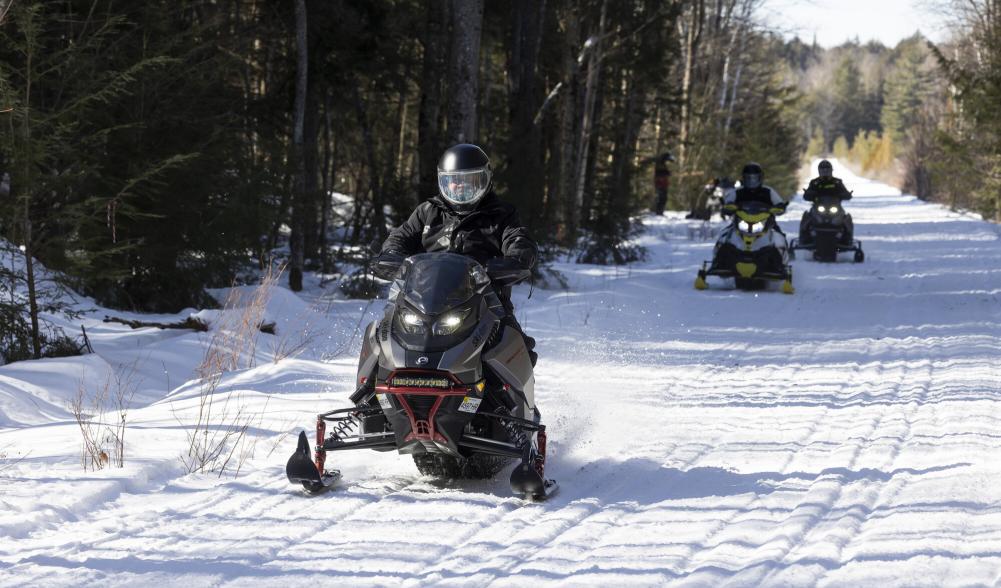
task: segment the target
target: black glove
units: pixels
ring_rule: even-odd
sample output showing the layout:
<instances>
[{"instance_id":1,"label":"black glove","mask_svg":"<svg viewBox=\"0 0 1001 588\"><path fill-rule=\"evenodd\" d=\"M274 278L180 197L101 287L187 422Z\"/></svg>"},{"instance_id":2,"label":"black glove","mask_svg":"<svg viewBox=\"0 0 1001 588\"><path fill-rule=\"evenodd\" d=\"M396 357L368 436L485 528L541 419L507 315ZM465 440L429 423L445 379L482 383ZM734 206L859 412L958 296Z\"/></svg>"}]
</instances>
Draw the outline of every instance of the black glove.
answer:
<instances>
[{"instance_id":1,"label":"black glove","mask_svg":"<svg viewBox=\"0 0 1001 588\"><path fill-rule=\"evenodd\" d=\"M404 262L406 258L400 253L393 251L388 251L380 254L373 261L371 267L371 273L376 277L387 280L391 280Z\"/></svg>"},{"instance_id":2,"label":"black glove","mask_svg":"<svg viewBox=\"0 0 1001 588\"><path fill-rule=\"evenodd\" d=\"M519 259L512 257L505 257L501 258L494 258L487 261L486 266L488 275L496 285L510 285L527 279L531 277L531 270Z\"/></svg>"}]
</instances>

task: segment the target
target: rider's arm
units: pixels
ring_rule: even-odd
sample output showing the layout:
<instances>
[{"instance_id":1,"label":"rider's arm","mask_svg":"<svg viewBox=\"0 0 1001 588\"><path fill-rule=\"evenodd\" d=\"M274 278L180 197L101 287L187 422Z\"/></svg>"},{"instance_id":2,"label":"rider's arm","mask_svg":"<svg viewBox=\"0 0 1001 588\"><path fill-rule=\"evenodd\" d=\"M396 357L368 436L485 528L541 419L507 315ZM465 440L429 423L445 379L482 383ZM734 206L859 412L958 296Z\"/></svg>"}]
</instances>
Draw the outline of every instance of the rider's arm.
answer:
<instances>
[{"instance_id":1,"label":"rider's arm","mask_svg":"<svg viewBox=\"0 0 1001 588\"><path fill-rule=\"evenodd\" d=\"M382 245L381 253L395 252L405 256L414 255L423 251L422 237L424 228L424 218L425 212L430 205L427 203L423 203L418 206L407 220L400 226L392 230Z\"/></svg>"},{"instance_id":2,"label":"rider's arm","mask_svg":"<svg viewBox=\"0 0 1001 588\"><path fill-rule=\"evenodd\" d=\"M773 188L769 187L771 203L771 212L775 215L780 215L785 213L788 204Z\"/></svg>"},{"instance_id":3,"label":"rider's arm","mask_svg":"<svg viewBox=\"0 0 1001 588\"><path fill-rule=\"evenodd\" d=\"M723 215L731 214L737 209L736 204L737 192L735 188L725 188L722 203L722 209Z\"/></svg>"},{"instance_id":4,"label":"rider's arm","mask_svg":"<svg viewBox=\"0 0 1001 588\"><path fill-rule=\"evenodd\" d=\"M516 259L527 269L534 269L538 256L538 248L535 242L529 237L527 229L523 226L516 211L512 210L510 214L505 218L502 227L501 249L504 257Z\"/></svg>"},{"instance_id":5,"label":"rider's arm","mask_svg":"<svg viewBox=\"0 0 1001 588\"><path fill-rule=\"evenodd\" d=\"M843 200L850 200L852 197L852 192L848 191L843 182L839 180L838 183L838 196Z\"/></svg>"}]
</instances>

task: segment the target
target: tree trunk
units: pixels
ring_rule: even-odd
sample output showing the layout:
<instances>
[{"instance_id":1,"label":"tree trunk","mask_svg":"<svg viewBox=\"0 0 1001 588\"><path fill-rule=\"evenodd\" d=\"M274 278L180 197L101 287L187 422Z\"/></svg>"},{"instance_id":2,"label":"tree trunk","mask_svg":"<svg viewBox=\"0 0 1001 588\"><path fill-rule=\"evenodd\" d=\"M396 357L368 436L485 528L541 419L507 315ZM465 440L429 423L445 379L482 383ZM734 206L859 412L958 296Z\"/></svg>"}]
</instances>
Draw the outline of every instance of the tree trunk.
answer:
<instances>
[{"instance_id":1,"label":"tree trunk","mask_svg":"<svg viewBox=\"0 0 1001 588\"><path fill-rule=\"evenodd\" d=\"M25 217L24 221L25 241L25 256L26 278L28 288L29 308L29 313L31 325L31 340L34 359L41 359L41 339L39 326L37 296L33 265L32 226L29 216L29 206L30 198L25 197Z\"/></svg>"},{"instance_id":2,"label":"tree trunk","mask_svg":"<svg viewBox=\"0 0 1001 588\"><path fill-rule=\"evenodd\" d=\"M297 71L295 91L293 140L293 162L296 167L293 191L292 231L290 238L290 261L289 286L292 291L301 291L303 286L304 242L305 215L307 211L308 201L306 190L306 165L304 153L304 126L307 92L308 47L307 42L307 18L305 0L295 0L297 63Z\"/></svg>"},{"instance_id":3,"label":"tree trunk","mask_svg":"<svg viewBox=\"0 0 1001 588\"><path fill-rule=\"evenodd\" d=\"M384 203L383 188L380 179L380 168L375 147L375 137L358 87L359 81L353 84L353 97L357 118L362 131L362 135L367 159L367 167L369 171L369 188L371 195L372 209L372 225L374 233L368 237L376 238L381 242L387 234L384 210Z\"/></svg>"},{"instance_id":4,"label":"tree trunk","mask_svg":"<svg viewBox=\"0 0 1001 588\"><path fill-rule=\"evenodd\" d=\"M471 143L477 141L477 111L479 58L484 0L452 0L452 49L448 88L450 98L448 136L451 144L460 143Z\"/></svg>"},{"instance_id":5,"label":"tree trunk","mask_svg":"<svg viewBox=\"0 0 1001 588\"><path fill-rule=\"evenodd\" d=\"M679 134L678 165L679 169L685 169L686 165L687 147L690 140L692 89L696 63L696 57L701 39L705 10L705 0L696 0L690 11L690 19L687 23L681 20L684 43L683 49L684 61L684 67L682 75L681 100L681 113L679 123Z\"/></svg>"},{"instance_id":6,"label":"tree trunk","mask_svg":"<svg viewBox=\"0 0 1001 588\"><path fill-rule=\"evenodd\" d=\"M423 57L420 93L420 110L418 118L418 200L424 199L437 193L437 162L443 150L443 141L441 128L443 93L442 83L446 76L448 60L447 49L447 32L449 13L449 0L427 0L427 25L422 39L423 49Z\"/></svg>"},{"instance_id":7,"label":"tree trunk","mask_svg":"<svg viewBox=\"0 0 1001 588\"><path fill-rule=\"evenodd\" d=\"M575 205L576 183L576 140L580 118L578 107L579 85L579 67L577 61L577 55L580 48L580 33L579 4L570 7L565 17L566 29L564 34L563 71L567 86L563 91L563 99L559 123L559 153L560 163L558 199L559 217L562 222L562 229L557 236L564 245L571 246L575 243L577 227L578 209Z\"/></svg>"},{"instance_id":8,"label":"tree trunk","mask_svg":"<svg viewBox=\"0 0 1001 588\"><path fill-rule=\"evenodd\" d=\"M515 0L512 12L513 30L509 69L511 84L509 120L511 130L508 149L509 163L507 173L507 183L512 201L519 205L523 218L527 218L531 224L539 218L543 206L544 184L542 138L539 126L534 123L534 116L539 104L536 79L536 70L542 34L543 19L545 12L545 0Z\"/></svg>"},{"instance_id":9,"label":"tree trunk","mask_svg":"<svg viewBox=\"0 0 1001 588\"><path fill-rule=\"evenodd\" d=\"M608 0L603 0L597 34L591 36L587 41L591 46L588 58L588 67L585 90L583 119L578 143L575 173L576 182L572 205L573 209L573 216L570 228L572 234L576 234L583 221L587 216L587 208L585 200L585 189L587 182L591 137L597 97L599 86L602 53L601 49L603 37L605 33Z\"/></svg>"},{"instance_id":10,"label":"tree trunk","mask_svg":"<svg viewBox=\"0 0 1001 588\"><path fill-rule=\"evenodd\" d=\"M322 180L321 199L321 210L319 234L320 261L323 274L331 273L332 269L329 258L329 245L327 241L327 233L330 225L332 192L336 181L335 177L336 171L334 160L336 150L333 142L331 93L328 87L324 93L323 160L321 175Z\"/></svg>"}]
</instances>

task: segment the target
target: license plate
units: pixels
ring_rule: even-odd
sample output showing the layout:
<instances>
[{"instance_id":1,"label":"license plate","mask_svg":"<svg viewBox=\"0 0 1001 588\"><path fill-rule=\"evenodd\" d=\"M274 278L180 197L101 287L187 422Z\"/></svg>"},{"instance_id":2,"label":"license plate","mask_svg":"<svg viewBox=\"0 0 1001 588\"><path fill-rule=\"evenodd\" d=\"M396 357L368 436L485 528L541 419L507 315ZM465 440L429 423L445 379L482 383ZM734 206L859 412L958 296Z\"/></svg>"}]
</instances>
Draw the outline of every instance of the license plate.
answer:
<instances>
[{"instance_id":1,"label":"license plate","mask_svg":"<svg viewBox=\"0 0 1001 588\"><path fill-rule=\"evenodd\" d=\"M466 396L460 405L458 410L462 412L472 413L476 413L482 400L478 398Z\"/></svg>"}]
</instances>

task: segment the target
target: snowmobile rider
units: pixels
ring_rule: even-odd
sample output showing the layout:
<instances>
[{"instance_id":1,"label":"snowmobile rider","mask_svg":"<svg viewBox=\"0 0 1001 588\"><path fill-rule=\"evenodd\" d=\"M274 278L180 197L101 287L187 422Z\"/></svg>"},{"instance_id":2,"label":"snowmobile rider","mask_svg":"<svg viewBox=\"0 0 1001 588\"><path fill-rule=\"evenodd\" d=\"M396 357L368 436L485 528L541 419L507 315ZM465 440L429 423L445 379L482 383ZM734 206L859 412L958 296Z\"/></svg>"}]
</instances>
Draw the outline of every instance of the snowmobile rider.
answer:
<instances>
[{"instance_id":1,"label":"snowmobile rider","mask_svg":"<svg viewBox=\"0 0 1001 588\"><path fill-rule=\"evenodd\" d=\"M803 196L805 201L812 202L818 197L825 196L832 196L844 200L850 200L853 194L847 190L842 180L833 176L833 168L831 163L825 159L820 162L818 166L818 177L811 180Z\"/></svg>"},{"instance_id":2,"label":"snowmobile rider","mask_svg":"<svg viewBox=\"0 0 1001 588\"><path fill-rule=\"evenodd\" d=\"M469 256L489 269L491 264L498 263L525 269L533 269L538 259L538 248L521 222L514 206L499 199L493 189L489 158L481 148L472 144L457 144L446 150L440 158L437 169L439 194L421 203L402 225L391 231L382 246L380 256L409 256L426 252L450 252ZM504 321L523 335L534 366L537 358L534 339L525 334L515 317L513 305L510 299L511 287L495 289L507 313ZM387 279L393 276L379 275Z\"/></svg>"},{"instance_id":3,"label":"snowmobile rider","mask_svg":"<svg viewBox=\"0 0 1001 588\"><path fill-rule=\"evenodd\" d=\"M726 190L723 201L723 214L733 214L744 202L759 202L769 206L773 215L777 216L784 213L788 203L772 188L763 183L764 177L763 170L759 164L751 162L742 167L741 187L735 190ZM780 231L776 222L775 229Z\"/></svg>"},{"instance_id":4,"label":"snowmobile rider","mask_svg":"<svg viewBox=\"0 0 1001 588\"><path fill-rule=\"evenodd\" d=\"M842 201L852 199L852 194L845 186L842 180L833 176L833 167L829 160L824 159L818 165L818 177L811 180L803 195L804 201L813 202L822 197L832 197ZM801 219L800 228L800 242L805 243L811 240L810 233L812 218L811 211L805 211ZM853 238L853 223L850 215L846 215L845 220L847 242L851 242Z\"/></svg>"}]
</instances>

